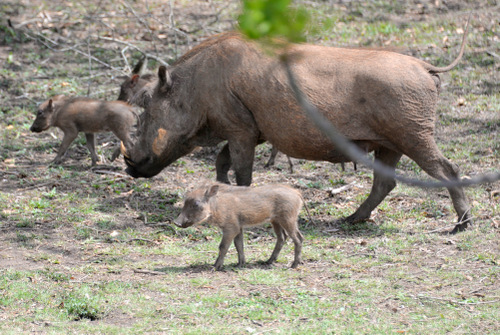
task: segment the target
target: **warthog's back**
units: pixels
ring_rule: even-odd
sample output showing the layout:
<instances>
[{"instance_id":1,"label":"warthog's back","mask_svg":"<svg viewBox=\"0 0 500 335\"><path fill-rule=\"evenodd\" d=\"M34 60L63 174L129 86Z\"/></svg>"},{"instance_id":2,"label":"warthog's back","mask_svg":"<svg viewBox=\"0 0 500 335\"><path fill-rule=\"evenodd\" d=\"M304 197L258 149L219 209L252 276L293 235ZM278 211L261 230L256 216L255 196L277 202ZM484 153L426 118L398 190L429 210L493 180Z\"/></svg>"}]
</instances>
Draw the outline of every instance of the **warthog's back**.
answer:
<instances>
[{"instance_id":1,"label":"warthog's back","mask_svg":"<svg viewBox=\"0 0 500 335\"><path fill-rule=\"evenodd\" d=\"M283 185L264 185L266 186L254 187L223 186L211 202L213 221L222 223L237 220L243 227L247 226L256 225L269 220L276 216L296 218L301 207L302 203L302 197L298 191L290 187Z\"/></svg>"},{"instance_id":2,"label":"warthog's back","mask_svg":"<svg viewBox=\"0 0 500 335\"><path fill-rule=\"evenodd\" d=\"M68 100L64 105L60 106L57 115L57 120L55 125L63 128L73 124L77 127L79 131L92 133L99 132L108 131L114 128L123 127L128 129L135 123L135 117L131 106L121 101L101 101L84 98L74 98Z\"/></svg>"},{"instance_id":3,"label":"warthog's back","mask_svg":"<svg viewBox=\"0 0 500 335\"><path fill-rule=\"evenodd\" d=\"M400 131L419 132L432 132L434 125L434 113L438 90L432 76L426 68L426 63L412 57L392 52L376 50L348 49L308 45L296 45L288 51L291 67L299 85L307 96L309 101L333 123L339 131L351 140L383 143L403 152L407 149L399 146ZM253 45L243 41L239 42L230 40L223 53L229 54L237 48L241 56L235 67L227 69L233 92L253 116L263 138L277 146L279 150L293 157L317 160L338 160L334 146L312 123L298 104L288 83L288 79L283 66L278 59L267 56L259 52Z\"/></svg>"}]
</instances>

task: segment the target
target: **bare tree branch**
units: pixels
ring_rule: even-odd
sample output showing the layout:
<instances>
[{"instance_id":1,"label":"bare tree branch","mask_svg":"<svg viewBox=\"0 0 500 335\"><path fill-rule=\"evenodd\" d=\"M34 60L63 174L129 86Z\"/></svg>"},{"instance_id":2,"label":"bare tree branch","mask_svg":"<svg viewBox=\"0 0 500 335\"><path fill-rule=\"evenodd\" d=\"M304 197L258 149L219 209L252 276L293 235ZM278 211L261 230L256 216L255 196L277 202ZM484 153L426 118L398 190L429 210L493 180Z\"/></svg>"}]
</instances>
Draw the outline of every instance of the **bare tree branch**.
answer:
<instances>
[{"instance_id":1,"label":"bare tree branch","mask_svg":"<svg viewBox=\"0 0 500 335\"><path fill-rule=\"evenodd\" d=\"M128 2L124 1L120 2L126 7L146 29L149 33L151 35L151 39L155 53L158 54L158 52L156 44L154 40L159 38L154 34L149 24L140 16L139 16L133 8Z\"/></svg>"},{"instance_id":2,"label":"bare tree branch","mask_svg":"<svg viewBox=\"0 0 500 335\"><path fill-rule=\"evenodd\" d=\"M118 40L118 39L101 36L96 35L93 37L103 40L112 41L121 44L126 45L126 46L134 49L140 52L148 58L153 59L165 66L169 66L170 65L160 58L156 56L146 52L140 48L131 43L124 41Z\"/></svg>"},{"instance_id":3,"label":"bare tree branch","mask_svg":"<svg viewBox=\"0 0 500 335\"><path fill-rule=\"evenodd\" d=\"M55 48L60 46L60 44L44 35L40 33L36 32L23 28L19 29L26 37L39 42L49 49L57 53L62 52L68 51L72 51L76 53L84 56L89 57L94 61L110 69L117 71L121 71L121 70L93 56L76 48L81 44L76 44L70 47L66 48ZM49 41L53 45L50 45L43 41Z\"/></svg>"}]
</instances>

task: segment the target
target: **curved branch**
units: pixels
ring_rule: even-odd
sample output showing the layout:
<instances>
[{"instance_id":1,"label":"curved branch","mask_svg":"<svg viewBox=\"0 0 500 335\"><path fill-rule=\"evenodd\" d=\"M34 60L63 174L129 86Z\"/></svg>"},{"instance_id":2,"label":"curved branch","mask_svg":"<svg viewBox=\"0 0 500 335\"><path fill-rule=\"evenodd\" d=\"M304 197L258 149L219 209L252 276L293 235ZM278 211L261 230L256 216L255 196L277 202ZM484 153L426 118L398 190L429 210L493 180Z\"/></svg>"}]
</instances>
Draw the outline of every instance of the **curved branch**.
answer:
<instances>
[{"instance_id":1,"label":"curved branch","mask_svg":"<svg viewBox=\"0 0 500 335\"><path fill-rule=\"evenodd\" d=\"M388 178L392 178L409 185L430 188L469 186L479 184L494 182L500 180L500 172L495 172L482 175L468 179L456 180L445 180L437 182L427 181L411 178L399 175L393 170L377 160L371 160L364 152L338 132L331 122L323 115L318 110L315 106L311 104L298 85L293 72L291 69L289 59L283 55L282 60L285 66L289 82L299 104L313 122L335 145L337 149L352 160L363 164L384 176Z\"/></svg>"}]
</instances>

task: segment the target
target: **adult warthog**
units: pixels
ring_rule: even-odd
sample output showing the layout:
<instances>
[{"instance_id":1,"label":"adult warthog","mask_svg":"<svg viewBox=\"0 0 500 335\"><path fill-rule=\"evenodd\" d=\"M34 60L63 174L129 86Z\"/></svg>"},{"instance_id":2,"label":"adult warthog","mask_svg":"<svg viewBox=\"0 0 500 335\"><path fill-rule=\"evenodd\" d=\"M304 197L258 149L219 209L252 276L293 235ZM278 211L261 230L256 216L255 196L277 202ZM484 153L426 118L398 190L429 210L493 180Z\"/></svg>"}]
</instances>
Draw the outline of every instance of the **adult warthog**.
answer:
<instances>
[{"instance_id":1,"label":"adult warthog","mask_svg":"<svg viewBox=\"0 0 500 335\"><path fill-rule=\"evenodd\" d=\"M298 104L289 84L284 66L277 57L270 56L261 50L258 45L247 40L238 33L230 32L211 37L184 55L170 68L160 67L158 71L158 83L153 92L151 102L146 110L140 137L129 152L123 148L128 173L134 177L151 177L197 146L212 146L227 139L232 164L238 185L251 185L255 145L266 139L288 156L303 159L336 162L350 161L312 123ZM343 135L367 152L374 151L375 158L394 169L403 154L411 158L431 176L441 180L459 180L458 168L444 157L434 141L435 113L440 83L438 73L449 71L459 63L465 47L465 33L458 57L447 67L436 67L416 58L388 51L329 47L301 44L291 46L286 49L286 56L300 85L310 102L318 108ZM395 179L384 177L375 170L372 189L368 197L354 213L344 220L351 223L367 219L376 207L396 185ZM450 187L449 192L460 221L452 232L465 229L470 219L468 202L461 187Z\"/></svg>"}]
</instances>

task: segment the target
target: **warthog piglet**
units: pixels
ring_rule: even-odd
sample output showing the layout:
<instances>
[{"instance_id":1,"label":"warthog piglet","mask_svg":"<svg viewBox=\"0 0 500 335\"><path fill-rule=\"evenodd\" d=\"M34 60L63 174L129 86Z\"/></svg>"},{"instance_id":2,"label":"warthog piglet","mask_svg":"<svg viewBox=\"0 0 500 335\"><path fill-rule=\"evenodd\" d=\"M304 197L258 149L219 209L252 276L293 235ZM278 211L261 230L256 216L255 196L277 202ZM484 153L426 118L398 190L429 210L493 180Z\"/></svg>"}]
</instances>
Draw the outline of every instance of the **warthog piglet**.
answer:
<instances>
[{"instance_id":1,"label":"warthog piglet","mask_svg":"<svg viewBox=\"0 0 500 335\"><path fill-rule=\"evenodd\" d=\"M126 148L130 147L132 143L130 135L130 131L137 118L132 106L120 101L103 101L95 100L83 97L67 97L63 95L58 95L40 104L38 109L36 118L30 130L34 132L41 132L46 130L53 126L60 128L65 133L57 155L53 161L54 164L60 164L69 146L76 138L79 132L84 132L86 137L86 144L90 152L92 161L92 165L96 165L97 155L95 151L95 140L94 133L101 132L112 131L122 142ZM111 161L117 158L120 153L120 147L117 147L112 156Z\"/></svg>"},{"instance_id":2,"label":"warthog piglet","mask_svg":"<svg viewBox=\"0 0 500 335\"><path fill-rule=\"evenodd\" d=\"M205 222L214 223L222 229L223 235L219 248L219 254L214 266L216 270L222 270L224 258L233 239L238 253L238 266L245 265L245 259L243 245L243 228L254 226L270 221L277 236L277 242L271 256L266 263L271 264L276 260L284 244L287 234L292 239L295 249L294 260L291 267L294 268L301 264L301 253L303 237L298 228L298 217L303 201L300 192L290 187L283 185L268 185L257 187L231 186L220 184L215 184L210 186L197 189L187 195L180 216L173 222L178 226L184 228Z\"/></svg>"}]
</instances>

